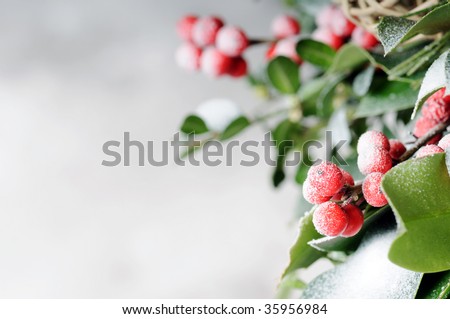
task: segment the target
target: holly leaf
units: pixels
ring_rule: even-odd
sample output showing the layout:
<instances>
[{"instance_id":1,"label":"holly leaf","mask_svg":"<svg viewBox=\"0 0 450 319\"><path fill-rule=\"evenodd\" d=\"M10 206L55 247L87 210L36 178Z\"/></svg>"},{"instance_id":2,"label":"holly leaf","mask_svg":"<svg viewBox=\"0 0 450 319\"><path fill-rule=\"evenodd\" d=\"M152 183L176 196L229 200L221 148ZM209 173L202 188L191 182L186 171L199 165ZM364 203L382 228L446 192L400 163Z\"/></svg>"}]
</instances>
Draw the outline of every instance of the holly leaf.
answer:
<instances>
[{"instance_id":1,"label":"holly leaf","mask_svg":"<svg viewBox=\"0 0 450 319\"><path fill-rule=\"evenodd\" d=\"M354 116L355 118L359 118L378 115L386 113L408 109L414 107L417 95L417 91L408 83L396 81L383 81L377 85L367 94L362 98L359 106Z\"/></svg>"},{"instance_id":2,"label":"holly leaf","mask_svg":"<svg viewBox=\"0 0 450 319\"><path fill-rule=\"evenodd\" d=\"M385 175L382 182L382 188L395 214L398 226L398 234L389 251L389 259L400 266L414 271L425 272L437 272L450 269L450 246L448 242L450 235L450 180L445 161L445 154L438 154L428 157L409 160L396 166Z\"/></svg>"},{"instance_id":3,"label":"holly leaf","mask_svg":"<svg viewBox=\"0 0 450 319\"><path fill-rule=\"evenodd\" d=\"M450 89L450 50L446 50L437 60L435 60L426 73L422 83L414 109L412 116L413 119L419 109L428 98L430 96L438 90L446 86L448 92Z\"/></svg>"},{"instance_id":4,"label":"holly leaf","mask_svg":"<svg viewBox=\"0 0 450 319\"><path fill-rule=\"evenodd\" d=\"M303 216L300 220L300 230L299 235L296 242L290 251L290 261L288 266L284 272L283 277L296 270L302 268L308 267L316 261L325 255L325 253L314 248L308 245L308 241L322 237L316 230L313 224L312 219L313 214L312 211Z\"/></svg>"},{"instance_id":5,"label":"holly leaf","mask_svg":"<svg viewBox=\"0 0 450 319\"><path fill-rule=\"evenodd\" d=\"M367 298L378 299L401 299L414 298L422 277L422 274L405 269L393 264L388 260L387 255L390 245L395 236L395 230L391 229L379 228L377 232L372 232L367 234L356 252L348 258L345 262L326 272L314 279L303 292L302 298L313 299L335 299L354 298L363 299Z\"/></svg>"},{"instance_id":6,"label":"holly leaf","mask_svg":"<svg viewBox=\"0 0 450 319\"><path fill-rule=\"evenodd\" d=\"M369 90L372 83L373 77L375 72L375 68L371 65L356 75L356 76L353 82L353 90L356 95L361 97L367 94Z\"/></svg>"},{"instance_id":7,"label":"holly leaf","mask_svg":"<svg viewBox=\"0 0 450 319\"><path fill-rule=\"evenodd\" d=\"M183 133L190 134L194 133L195 134L202 134L208 132L208 128L203 120L199 117L195 115L189 115L184 121L180 129Z\"/></svg>"},{"instance_id":8,"label":"holly leaf","mask_svg":"<svg viewBox=\"0 0 450 319\"><path fill-rule=\"evenodd\" d=\"M244 116L240 116L234 120L226 127L221 136L221 140L225 140L230 138L238 134L245 129L251 124L249 120Z\"/></svg>"},{"instance_id":9,"label":"holly leaf","mask_svg":"<svg viewBox=\"0 0 450 319\"><path fill-rule=\"evenodd\" d=\"M282 93L289 94L293 94L297 92L300 86L299 73L299 69L297 64L288 58L283 56L279 56L269 62L267 69L267 73L270 81L275 88Z\"/></svg>"},{"instance_id":10,"label":"holly leaf","mask_svg":"<svg viewBox=\"0 0 450 319\"><path fill-rule=\"evenodd\" d=\"M377 28L378 30L378 36L385 50L386 55L401 43L419 34L432 35L441 32L450 30L450 4L445 4L445 5L438 7L426 14L423 18L416 22L404 18L387 16L382 18Z\"/></svg>"},{"instance_id":11,"label":"holly leaf","mask_svg":"<svg viewBox=\"0 0 450 319\"><path fill-rule=\"evenodd\" d=\"M328 71L330 73L334 73L351 71L355 69L365 63L369 62L376 66L377 62L375 60L370 54L369 52L354 44L349 43L345 45L339 49Z\"/></svg>"},{"instance_id":12,"label":"holly leaf","mask_svg":"<svg viewBox=\"0 0 450 319\"><path fill-rule=\"evenodd\" d=\"M296 48L297 52L302 59L324 69L326 69L330 67L336 54L336 52L329 46L321 42L316 41L311 39L301 39L297 44Z\"/></svg>"},{"instance_id":13,"label":"holly leaf","mask_svg":"<svg viewBox=\"0 0 450 319\"><path fill-rule=\"evenodd\" d=\"M445 299L450 297L450 271L444 271L446 272L433 273L424 275L422 280L417 294L415 299Z\"/></svg>"}]
</instances>

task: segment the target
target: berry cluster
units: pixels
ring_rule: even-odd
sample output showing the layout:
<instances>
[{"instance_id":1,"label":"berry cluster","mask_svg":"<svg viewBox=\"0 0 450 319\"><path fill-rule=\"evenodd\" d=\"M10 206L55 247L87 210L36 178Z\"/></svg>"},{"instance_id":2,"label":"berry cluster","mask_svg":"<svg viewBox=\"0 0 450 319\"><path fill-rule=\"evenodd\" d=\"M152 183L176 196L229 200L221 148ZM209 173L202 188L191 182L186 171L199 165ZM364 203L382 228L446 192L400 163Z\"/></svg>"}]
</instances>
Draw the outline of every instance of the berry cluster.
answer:
<instances>
[{"instance_id":1,"label":"berry cluster","mask_svg":"<svg viewBox=\"0 0 450 319\"><path fill-rule=\"evenodd\" d=\"M375 36L361 27L357 26L347 19L341 9L334 5L330 5L322 9L316 17L316 25L319 27L312 33L312 38L327 44L336 50L340 48L345 43L350 41L365 49L371 49L378 45L379 41Z\"/></svg>"},{"instance_id":2,"label":"berry cluster","mask_svg":"<svg viewBox=\"0 0 450 319\"><path fill-rule=\"evenodd\" d=\"M376 131L368 131L360 136L357 146L358 158L357 163L358 167L362 174L366 175L362 185L362 192L367 203L375 207L381 207L387 204L387 200L380 187L383 176L398 162L400 158L406 151L406 147L398 140L389 140L383 133Z\"/></svg>"},{"instance_id":3,"label":"berry cluster","mask_svg":"<svg viewBox=\"0 0 450 319\"><path fill-rule=\"evenodd\" d=\"M422 108L421 113L422 116L416 121L413 133L417 138L424 136L427 132L440 123L447 122L450 118L450 95L445 96L445 87L435 93L427 99ZM450 142L448 135L443 138L441 133L430 140L427 145L422 147L416 154L417 158L423 157L443 152L449 146Z\"/></svg>"},{"instance_id":4,"label":"berry cluster","mask_svg":"<svg viewBox=\"0 0 450 319\"><path fill-rule=\"evenodd\" d=\"M298 64L302 64L302 60L296 51L297 37L301 30L301 26L297 19L291 16L287 15L282 15L275 18L272 22L271 27L272 33L276 40L271 42L266 52L266 59L270 60L278 56L284 56L289 58Z\"/></svg>"},{"instance_id":5,"label":"berry cluster","mask_svg":"<svg viewBox=\"0 0 450 319\"><path fill-rule=\"evenodd\" d=\"M244 31L237 27L233 26L225 26L223 21L219 18L214 16L200 17L189 15L183 17L177 24L177 32L180 38L185 41L176 52L176 61L179 66L190 71L201 70L210 77L217 77L227 74L233 77L240 77L247 74L247 64L241 55L249 45L249 41Z\"/></svg>"},{"instance_id":6,"label":"berry cluster","mask_svg":"<svg viewBox=\"0 0 450 319\"><path fill-rule=\"evenodd\" d=\"M358 233L362 226L364 221L364 217L360 208L343 200L346 196L348 190L355 184L352 176L346 171L341 169L335 164L328 162L322 162L321 164L314 166L309 170L307 178L303 186L303 193L306 200L314 204L319 204L313 215L313 222L318 232L327 236L335 236L350 237Z\"/></svg>"},{"instance_id":7,"label":"berry cluster","mask_svg":"<svg viewBox=\"0 0 450 319\"><path fill-rule=\"evenodd\" d=\"M406 147L398 140L389 140L383 133L376 131L369 131L361 135L357 145L358 159L358 166L360 170L366 177L361 185L356 186L353 178L350 174L333 163L325 162L313 167L309 170L307 179L303 185L303 194L306 200L313 204L319 204L314 213L313 222L318 232L327 236L336 236L349 237L355 235L362 227L364 219L361 207L365 202L375 207L381 207L387 204L387 200L380 187L384 174L392 168L406 151Z\"/></svg>"}]
</instances>

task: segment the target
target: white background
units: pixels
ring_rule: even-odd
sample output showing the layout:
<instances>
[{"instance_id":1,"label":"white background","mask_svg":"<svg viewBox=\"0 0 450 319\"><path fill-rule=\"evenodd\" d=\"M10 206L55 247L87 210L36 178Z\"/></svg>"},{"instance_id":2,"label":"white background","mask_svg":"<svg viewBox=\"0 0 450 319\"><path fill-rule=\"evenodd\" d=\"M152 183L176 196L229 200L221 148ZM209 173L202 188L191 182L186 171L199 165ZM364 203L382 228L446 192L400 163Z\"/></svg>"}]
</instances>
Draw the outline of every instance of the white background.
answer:
<instances>
[{"instance_id":1,"label":"white background","mask_svg":"<svg viewBox=\"0 0 450 319\"><path fill-rule=\"evenodd\" d=\"M244 81L219 80L214 82L201 75L188 74L174 66L174 50L180 43L174 32L176 20L185 13L219 14L227 21L241 26L255 37L267 37L271 18L284 10L279 1L137 1L64 1L0 1L0 224L0 297L27 298L273 298L279 277L288 261L288 253L297 233L294 215L299 195L298 189L291 181L276 192L270 185L271 168L264 165L252 168L238 167L127 167L103 168L102 144L110 139L120 140L124 131L130 131L132 138L142 140L169 141L185 115L201 102L213 97L231 97L247 111L259 103ZM254 56L251 67L258 70L262 63L262 49L250 52ZM246 133L242 138L262 138L263 130L257 128Z\"/></svg>"}]
</instances>

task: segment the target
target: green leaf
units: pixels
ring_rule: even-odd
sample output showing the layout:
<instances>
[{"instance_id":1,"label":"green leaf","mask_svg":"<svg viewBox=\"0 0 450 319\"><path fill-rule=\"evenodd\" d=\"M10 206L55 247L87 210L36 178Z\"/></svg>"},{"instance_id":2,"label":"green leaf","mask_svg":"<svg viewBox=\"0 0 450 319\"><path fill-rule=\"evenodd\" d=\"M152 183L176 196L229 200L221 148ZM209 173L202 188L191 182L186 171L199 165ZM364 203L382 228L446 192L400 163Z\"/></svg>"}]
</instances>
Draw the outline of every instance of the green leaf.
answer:
<instances>
[{"instance_id":1,"label":"green leaf","mask_svg":"<svg viewBox=\"0 0 450 319\"><path fill-rule=\"evenodd\" d=\"M353 89L354 93L358 96L363 96L367 94L369 90L372 83L373 77L375 72L375 68L371 65L370 65L356 76L353 82Z\"/></svg>"},{"instance_id":2,"label":"green leaf","mask_svg":"<svg viewBox=\"0 0 450 319\"><path fill-rule=\"evenodd\" d=\"M422 83L414 109L412 117L413 119L419 109L427 99L430 96L438 90L444 87L450 88L450 49L441 55L437 60L435 60L426 73Z\"/></svg>"},{"instance_id":3,"label":"green leaf","mask_svg":"<svg viewBox=\"0 0 450 319\"><path fill-rule=\"evenodd\" d=\"M449 243L450 233L450 178L446 167L444 154L438 154L429 157L409 160L394 167L383 177L382 188L395 214L398 225L398 236L393 243L390 249L389 256L390 260L400 266L412 270L422 272L436 272L450 269L450 247Z\"/></svg>"},{"instance_id":4,"label":"green leaf","mask_svg":"<svg viewBox=\"0 0 450 319\"><path fill-rule=\"evenodd\" d=\"M446 4L435 9L430 12L417 22L412 21L404 18L396 17L383 17L378 26L378 35L385 50L386 55L401 43L419 34L429 35L450 30L450 4Z\"/></svg>"},{"instance_id":5,"label":"green leaf","mask_svg":"<svg viewBox=\"0 0 450 319\"><path fill-rule=\"evenodd\" d=\"M417 91L408 83L396 81L383 81L375 87L366 95L362 98L359 106L354 116L356 118L372 116L383 114L387 112L393 112L401 110L408 109L413 107L417 96Z\"/></svg>"},{"instance_id":6,"label":"green leaf","mask_svg":"<svg viewBox=\"0 0 450 319\"><path fill-rule=\"evenodd\" d=\"M297 64L288 58L283 56L279 56L269 62L267 69L268 76L270 81L275 88L282 93L289 94L293 94L297 92L300 86L299 73L299 69Z\"/></svg>"},{"instance_id":7,"label":"green leaf","mask_svg":"<svg viewBox=\"0 0 450 319\"><path fill-rule=\"evenodd\" d=\"M283 182L286 176L284 170L286 158L288 153L294 146L296 140L301 133L301 128L299 123L293 122L288 119L284 119L286 120L281 121L273 131L272 129L272 137L276 144L277 152L277 161L275 170L272 177L273 186L277 187Z\"/></svg>"},{"instance_id":8,"label":"green leaf","mask_svg":"<svg viewBox=\"0 0 450 319\"><path fill-rule=\"evenodd\" d=\"M315 65L326 69L330 67L336 54L336 52L329 46L321 42L316 41L311 39L301 39L297 44L296 48L297 52L302 59Z\"/></svg>"},{"instance_id":9,"label":"green leaf","mask_svg":"<svg viewBox=\"0 0 450 319\"><path fill-rule=\"evenodd\" d=\"M224 140L228 139L236 135L245 129L251 124L249 120L244 116L240 116L231 122L225 129L221 136L221 139Z\"/></svg>"},{"instance_id":10,"label":"green leaf","mask_svg":"<svg viewBox=\"0 0 450 319\"><path fill-rule=\"evenodd\" d=\"M298 94L301 102L303 113L306 116L313 115L317 115L317 100L320 96L321 92L327 85L329 81L329 77L320 77L307 82L300 87Z\"/></svg>"},{"instance_id":11,"label":"green leaf","mask_svg":"<svg viewBox=\"0 0 450 319\"><path fill-rule=\"evenodd\" d=\"M184 133L189 134L193 133L198 134L202 134L208 132L208 129L204 121L199 117L195 115L189 115L184 121L182 125L180 130Z\"/></svg>"},{"instance_id":12,"label":"green leaf","mask_svg":"<svg viewBox=\"0 0 450 319\"><path fill-rule=\"evenodd\" d=\"M450 271L443 272L426 274L423 277L417 294L415 299L448 299L450 296Z\"/></svg>"},{"instance_id":13,"label":"green leaf","mask_svg":"<svg viewBox=\"0 0 450 319\"><path fill-rule=\"evenodd\" d=\"M390 244L395 236L395 231L392 229L379 228L377 232L368 233L365 237L355 253L348 258L345 262L326 272L319 276L311 282L302 294L302 298L323 299L339 299L352 298L365 299L369 298L374 299L401 299L414 298L421 280L422 274L404 269L393 264L388 260L387 255Z\"/></svg>"},{"instance_id":14,"label":"green leaf","mask_svg":"<svg viewBox=\"0 0 450 319\"><path fill-rule=\"evenodd\" d=\"M290 251L290 262L283 275L283 277L296 270L302 268L308 267L316 261L325 255L325 253L317 250L314 248L308 245L308 241L322 237L315 229L312 220L312 211L300 219L300 232L296 242Z\"/></svg>"},{"instance_id":15,"label":"green leaf","mask_svg":"<svg viewBox=\"0 0 450 319\"><path fill-rule=\"evenodd\" d=\"M338 51L328 71L330 73L334 73L351 71L359 67L363 64L369 62L375 65L376 63L375 59L371 56L369 52L354 44L346 44Z\"/></svg>"},{"instance_id":16,"label":"green leaf","mask_svg":"<svg viewBox=\"0 0 450 319\"><path fill-rule=\"evenodd\" d=\"M297 290L298 291L305 289L307 285L303 281L298 278L297 277L295 273L290 273L290 274L284 277L281 281L277 289L276 298L279 299L284 299L293 298L292 293Z\"/></svg>"}]
</instances>

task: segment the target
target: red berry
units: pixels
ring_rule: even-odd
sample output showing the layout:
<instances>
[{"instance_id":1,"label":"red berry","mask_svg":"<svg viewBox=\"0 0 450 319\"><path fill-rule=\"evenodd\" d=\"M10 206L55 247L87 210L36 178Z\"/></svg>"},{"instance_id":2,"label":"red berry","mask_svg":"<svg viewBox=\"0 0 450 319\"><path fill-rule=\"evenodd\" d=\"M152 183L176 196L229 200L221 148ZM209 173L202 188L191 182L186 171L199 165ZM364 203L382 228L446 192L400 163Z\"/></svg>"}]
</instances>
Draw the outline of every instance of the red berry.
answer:
<instances>
[{"instance_id":1,"label":"red berry","mask_svg":"<svg viewBox=\"0 0 450 319\"><path fill-rule=\"evenodd\" d=\"M435 126L439 124L436 120L424 117L421 117L416 121L413 133L416 137L421 137L427 133L429 131Z\"/></svg>"},{"instance_id":2,"label":"red berry","mask_svg":"<svg viewBox=\"0 0 450 319\"><path fill-rule=\"evenodd\" d=\"M444 151L442 148L436 145L431 144L422 147L418 150L416 154L416 158L420 158L425 157L439 153L443 153Z\"/></svg>"},{"instance_id":3,"label":"red berry","mask_svg":"<svg viewBox=\"0 0 450 319\"><path fill-rule=\"evenodd\" d=\"M200 61L201 70L206 74L211 77L217 77L223 75L227 73L231 65L231 58L225 55L215 48L211 47L205 50L202 55Z\"/></svg>"},{"instance_id":4,"label":"red berry","mask_svg":"<svg viewBox=\"0 0 450 319\"><path fill-rule=\"evenodd\" d=\"M386 198L381 189L381 182L384 175L381 173L376 172L370 174L366 176L365 180L363 182L362 189L364 197L368 203L372 206L376 207L380 207L385 206L388 202Z\"/></svg>"},{"instance_id":5,"label":"red berry","mask_svg":"<svg viewBox=\"0 0 450 319\"><path fill-rule=\"evenodd\" d=\"M450 134L445 135L440 141L439 140L438 146L442 148L444 150L445 150L450 147Z\"/></svg>"},{"instance_id":6,"label":"red berry","mask_svg":"<svg viewBox=\"0 0 450 319\"><path fill-rule=\"evenodd\" d=\"M196 45L202 47L210 45L214 45L218 31L223 25L223 21L219 18L210 16L208 17L200 18L194 25L192 31L192 38Z\"/></svg>"},{"instance_id":7,"label":"red berry","mask_svg":"<svg viewBox=\"0 0 450 319\"><path fill-rule=\"evenodd\" d=\"M406 152L406 148L403 143L402 143L398 140L394 139L390 139L389 141L390 145L390 151L389 153L392 158L392 159L399 160L402 155Z\"/></svg>"},{"instance_id":8,"label":"red berry","mask_svg":"<svg viewBox=\"0 0 450 319\"><path fill-rule=\"evenodd\" d=\"M347 18L344 14L342 10L338 9L336 10L335 10L332 18L330 26L330 30L336 35L342 37L346 37L350 36L355 28L355 24L354 24L349 20Z\"/></svg>"},{"instance_id":9,"label":"red berry","mask_svg":"<svg viewBox=\"0 0 450 319\"><path fill-rule=\"evenodd\" d=\"M351 237L355 235L359 232L363 225L364 221L364 216L361 210L356 206L351 204L348 204L342 207L342 208L347 215L348 220L348 224L346 228L342 234L340 235L343 237Z\"/></svg>"},{"instance_id":10,"label":"red berry","mask_svg":"<svg viewBox=\"0 0 450 319\"><path fill-rule=\"evenodd\" d=\"M177 50L175 56L176 62L178 66L189 71L198 70L200 66L200 59L202 52L202 50L191 43L188 42L181 45Z\"/></svg>"},{"instance_id":11,"label":"red berry","mask_svg":"<svg viewBox=\"0 0 450 319\"><path fill-rule=\"evenodd\" d=\"M247 75L247 64L245 60L241 57L235 57L231 59L231 64L228 70L228 74L233 77L238 78Z\"/></svg>"},{"instance_id":12,"label":"red berry","mask_svg":"<svg viewBox=\"0 0 450 319\"><path fill-rule=\"evenodd\" d=\"M333 202L327 202L319 205L313 214L313 223L317 231L321 234L327 236L339 236L346 229L348 222L348 218L346 213L342 210L340 206Z\"/></svg>"},{"instance_id":13,"label":"red berry","mask_svg":"<svg viewBox=\"0 0 450 319\"><path fill-rule=\"evenodd\" d=\"M199 17L191 15L186 15L177 22L176 29L179 37L184 40L190 42L192 41L192 33L193 27Z\"/></svg>"},{"instance_id":14,"label":"red berry","mask_svg":"<svg viewBox=\"0 0 450 319\"><path fill-rule=\"evenodd\" d=\"M276 38L280 39L296 35L300 33L300 27L301 29L299 22L294 17L287 15L283 15L276 17L273 21L271 26L272 32Z\"/></svg>"},{"instance_id":15,"label":"red berry","mask_svg":"<svg viewBox=\"0 0 450 319\"><path fill-rule=\"evenodd\" d=\"M367 175L371 173L378 172L384 174L392 168L392 158L387 150L379 147L373 147L365 149L363 153L359 153L358 157L357 162L358 167L362 174Z\"/></svg>"},{"instance_id":16,"label":"red berry","mask_svg":"<svg viewBox=\"0 0 450 319\"><path fill-rule=\"evenodd\" d=\"M351 41L357 45L367 50L372 48L378 45L379 42L377 38L369 32L367 31L363 28L359 26L357 26L353 31L351 37Z\"/></svg>"},{"instance_id":17,"label":"red berry","mask_svg":"<svg viewBox=\"0 0 450 319\"><path fill-rule=\"evenodd\" d=\"M344 42L343 42L342 38L338 36L333 33L328 29L324 28L318 28L313 32L311 36L314 40L322 42L328 45L334 49L337 50L342 46Z\"/></svg>"},{"instance_id":18,"label":"red berry","mask_svg":"<svg viewBox=\"0 0 450 319\"><path fill-rule=\"evenodd\" d=\"M335 11L339 9L333 5L329 5L325 7L316 15L315 24L320 28L324 28L329 29L331 26L331 22L335 13Z\"/></svg>"},{"instance_id":19,"label":"red berry","mask_svg":"<svg viewBox=\"0 0 450 319\"><path fill-rule=\"evenodd\" d=\"M330 196L322 196L320 190L319 190L311 186L308 179L304 182L303 187L303 195L304 197L309 203L314 204L320 204L326 202L330 200Z\"/></svg>"},{"instance_id":20,"label":"red berry","mask_svg":"<svg viewBox=\"0 0 450 319\"><path fill-rule=\"evenodd\" d=\"M354 186L354 180L351 174L348 172L342 169L340 169L343 176L344 184L345 185L350 186Z\"/></svg>"},{"instance_id":21,"label":"red berry","mask_svg":"<svg viewBox=\"0 0 450 319\"><path fill-rule=\"evenodd\" d=\"M427 100L424 104L422 108L422 113L425 118L439 122L443 122L447 121L450 117L450 96L444 97L445 92L445 87L435 93L429 98Z\"/></svg>"},{"instance_id":22,"label":"red berry","mask_svg":"<svg viewBox=\"0 0 450 319\"><path fill-rule=\"evenodd\" d=\"M248 45L248 39L246 35L240 28L232 26L227 26L220 29L217 34L216 41L216 47L223 53L229 56L234 57L241 55L244 52Z\"/></svg>"},{"instance_id":23,"label":"red berry","mask_svg":"<svg viewBox=\"0 0 450 319\"><path fill-rule=\"evenodd\" d=\"M276 43L274 42L275 43L270 43L269 47L267 49L265 56L267 60L270 60L274 58L275 57L275 53Z\"/></svg>"},{"instance_id":24,"label":"red berry","mask_svg":"<svg viewBox=\"0 0 450 319\"><path fill-rule=\"evenodd\" d=\"M274 56L284 56L289 58L298 64L301 64L302 60L301 59L298 55L296 49L296 45L297 41L292 38L288 38L278 41L276 44L273 52Z\"/></svg>"},{"instance_id":25,"label":"red berry","mask_svg":"<svg viewBox=\"0 0 450 319\"><path fill-rule=\"evenodd\" d=\"M320 191L322 196L333 196L339 192L344 185L343 175L339 167L333 163L324 161L318 165L312 166L308 172L308 179L311 186Z\"/></svg>"},{"instance_id":26,"label":"red berry","mask_svg":"<svg viewBox=\"0 0 450 319\"><path fill-rule=\"evenodd\" d=\"M365 152L365 150L375 147L381 148L387 150L385 151L390 151L390 146L389 139L381 132L373 130L365 132L361 135L358 141L357 148L357 152L360 154Z\"/></svg>"}]
</instances>

